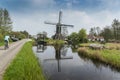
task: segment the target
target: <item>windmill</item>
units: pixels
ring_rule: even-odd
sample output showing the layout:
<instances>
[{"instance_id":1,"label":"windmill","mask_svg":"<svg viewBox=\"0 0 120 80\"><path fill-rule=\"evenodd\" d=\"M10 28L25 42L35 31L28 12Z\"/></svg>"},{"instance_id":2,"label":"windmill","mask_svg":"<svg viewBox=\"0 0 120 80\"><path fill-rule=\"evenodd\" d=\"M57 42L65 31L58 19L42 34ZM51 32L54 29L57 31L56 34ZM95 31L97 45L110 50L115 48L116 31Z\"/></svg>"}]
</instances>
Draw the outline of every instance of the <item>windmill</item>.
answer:
<instances>
[{"instance_id":1,"label":"windmill","mask_svg":"<svg viewBox=\"0 0 120 80\"><path fill-rule=\"evenodd\" d=\"M73 25L62 24L61 22L62 16L62 10L61 12L60 10L59 15L58 23L45 22L45 24L56 25L56 32L53 38L55 39L59 39L59 40L63 39L63 36L61 32L63 26L64 27L73 27Z\"/></svg>"}]
</instances>

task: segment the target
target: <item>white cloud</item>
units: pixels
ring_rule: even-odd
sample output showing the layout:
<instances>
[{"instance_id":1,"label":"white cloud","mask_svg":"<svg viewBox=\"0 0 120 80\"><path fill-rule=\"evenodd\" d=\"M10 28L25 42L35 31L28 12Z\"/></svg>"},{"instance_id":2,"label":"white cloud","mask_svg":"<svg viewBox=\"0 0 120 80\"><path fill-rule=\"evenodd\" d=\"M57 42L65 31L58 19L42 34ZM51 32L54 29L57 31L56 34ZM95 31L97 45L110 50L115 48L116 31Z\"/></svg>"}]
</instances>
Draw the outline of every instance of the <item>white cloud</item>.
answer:
<instances>
[{"instance_id":1,"label":"white cloud","mask_svg":"<svg viewBox=\"0 0 120 80\"><path fill-rule=\"evenodd\" d=\"M69 33L73 32L74 31L78 32L81 28L84 28L88 30L88 32L90 28L96 26L98 26L102 28L106 26L107 25L111 25L112 22L114 18L120 19L120 12L119 12L114 15L114 13L109 11L103 11L94 13L94 14L81 11L65 10L63 10L63 12L62 23L69 24L73 24L74 26L74 28L68 28ZM14 21L13 27L14 25L14 30L26 30L30 32L32 34L37 34L38 32L47 31L49 36L53 35L55 32L55 28L56 30L55 26L51 25L44 24L44 21L57 22L58 22L58 12L51 12L53 13L49 12L50 13L36 12L38 13L27 14L29 15L10 14L12 15L13 23Z\"/></svg>"},{"instance_id":2,"label":"white cloud","mask_svg":"<svg viewBox=\"0 0 120 80\"><path fill-rule=\"evenodd\" d=\"M70 28L71 31L69 32L73 31L77 31L77 32L82 28L88 29L87 30L88 32L90 28L96 26L98 26L102 28L106 26L107 25L111 25L111 24L113 20L113 19L117 18L118 20L120 18L119 13L116 13L114 16L114 13L109 11L104 11L93 13L95 14L85 12L77 11L64 11L63 18L65 19L63 19L65 23L70 23L75 25L74 29L71 30Z\"/></svg>"}]
</instances>

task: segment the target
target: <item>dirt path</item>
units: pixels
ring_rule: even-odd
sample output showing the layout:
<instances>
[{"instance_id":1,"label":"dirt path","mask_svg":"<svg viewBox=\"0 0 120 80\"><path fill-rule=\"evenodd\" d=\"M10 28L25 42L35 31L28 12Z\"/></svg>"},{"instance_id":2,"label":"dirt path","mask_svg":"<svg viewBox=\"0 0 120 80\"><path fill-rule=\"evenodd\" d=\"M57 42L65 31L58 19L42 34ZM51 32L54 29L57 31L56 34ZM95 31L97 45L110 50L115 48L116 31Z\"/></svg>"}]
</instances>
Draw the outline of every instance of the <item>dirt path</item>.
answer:
<instances>
[{"instance_id":1,"label":"dirt path","mask_svg":"<svg viewBox=\"0 0 120 80\"><path fill-rule=\"evenodd\" d=\"M2 80L2 77L5 70L7 68L9 64L12 60L13 58L14 60L15 55L18 53L24 44L26 42L30 40L27 39L22 40L17 42L15 42L9 45L9 49L5 50L4 51L4 47L0 47L0 80Z\"/></svg>"}]
</instances>

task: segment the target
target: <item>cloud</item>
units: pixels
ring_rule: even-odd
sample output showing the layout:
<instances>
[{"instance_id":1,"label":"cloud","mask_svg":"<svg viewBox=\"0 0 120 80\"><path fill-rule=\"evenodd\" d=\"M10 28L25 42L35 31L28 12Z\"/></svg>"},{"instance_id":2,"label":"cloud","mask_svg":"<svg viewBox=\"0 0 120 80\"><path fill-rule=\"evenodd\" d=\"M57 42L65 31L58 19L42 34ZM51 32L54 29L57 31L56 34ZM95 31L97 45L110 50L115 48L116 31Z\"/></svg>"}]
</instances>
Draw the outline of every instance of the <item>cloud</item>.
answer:
<instances>
[{"instance_id":1,"label":"cloud","mask_svg":"<svg viewBox=\"0 0 120 80\"><path fill-rule=\"evenodd\" d=\"M44 24L44 21L49 20L53 22L54 21L56 21L56 15L53 13L49 14L45 13L46 14L40 13L35 13L30 15L16 14L12 15L13 25L14 28L12 28L16 31L22 30L26 30L30 33L32 34L36 34L43 31L46 31L50 34L48 35L53 35L53 34L55 30L55 26L52 26Z\"/></svg>"},{"instance_id":2,"label":"cloud","mask_svg":"<svg viewBox=\"0 0 120 80\"><path fill-rule=\"evenodd\" d=\"M74 30L73 28L70 32L74 31L78 31L77 32L82 28L88 29L87 30L89 33L89 29L92 27L97 27L97 26L101 27L101 29L108 25L108 26L112 24L113 19L117 18L118 20L120 17L120 12L119 12L114 15L114 13L109 11L102 11L98 12L90 13L83 11L64 11L64 16L63 14L64 18L63 16L64 19L63 19L65 23L70 23L75 25Z\"/></svg>"},{"instance_id":3,"label":"cloud","mask_svg":"<svg viewBox=\"0 0 120 80\"><path fill-rule=\"evenodd\" d=\"M118 19L120 18L120 14L119 12L114 15L114 13L109 11L102 11L94 13L89 13L84 11L72 10L63 10L63 12L62 23L67 24L73 24L74 26L74 28L68 28L69 34L72 32L77 32L82 28L88 29L87 30L88 32L90 28L96 26L98 26L102 28L106 26L107 25L111 25L112 22L114 18L118 18ZM55 34L56 27L54 25L50 25L44 24L44 21L48 21L56 23L57 21L58 23L58 13L57 11L55 12L51 12L47 13L43 12L37 12L30 14L25 15L21 14L12 14L12 15L14 30L26 30L30 33L32 34L36 34L40 32L45 31L49 34L47 35L50 36L54 34Z\"/></svg>"},{"instance_id":4,"label":"cloud","mask_svg":"<svg viewBox=\"0 0 120 80\"><path fill-rule=\"evenodd\" d=\"M106 26L107 25L111 25L112 22L114 18L120 19L120 13L119 9L120 1L118 0L91 0L93 1L87 0L10 0L12 1L6 0L10 3L8 5L7 2L1 1L5 6L6 4L9 10L10 8L10 12L13 22L13 29L16 30L26 30L30 32L32 34L36 34L43 31L47 31L49 36L53 35L55 32L55 26L51 25L44 24L44 21L57 22L58 20L58 13L59 9L63 8L63 13L62 22L66 24L73 24L74 26L74 28L68 28L69 33L73 32L73 31L77 32L82 28L88 29L87 30L88 32L90 28L96 26L98 26L102 28ZM94 1L98 2L100 3L95 3ZM14 8L14 11L11 10ZM98 9L97 11L94 9ZM17 3L19 2L20 4ZM100 11L99 9L100 6ZM76 8L78 9L73 9ZM23 3L24 1L24 5ZM81 9L82 7L82 11ZM94 4L96 5L93 5Z\"/></svg>"}]
</instances>

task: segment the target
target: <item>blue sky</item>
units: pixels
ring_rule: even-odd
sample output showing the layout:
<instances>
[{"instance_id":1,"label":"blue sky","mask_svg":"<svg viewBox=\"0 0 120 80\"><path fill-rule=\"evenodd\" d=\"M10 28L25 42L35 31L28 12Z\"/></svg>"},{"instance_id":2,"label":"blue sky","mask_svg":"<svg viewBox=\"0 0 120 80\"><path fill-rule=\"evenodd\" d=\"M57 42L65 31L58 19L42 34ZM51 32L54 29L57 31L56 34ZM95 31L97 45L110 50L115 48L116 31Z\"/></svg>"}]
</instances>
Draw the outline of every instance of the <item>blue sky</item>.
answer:
<instances>
[{"instance_id":1,"label":"blue sky","mask_svg":"<svg viewBox=\"0 0 120 80\"><path fill-rule=\"evenodd\" d=\"M104 9L108 9L112 10L113 8L113 10L118 9L120 2L119 0L0 0L0 7L3 7L15 12L21 11L20 12L23 10L23 11L25 10L26 12L31 11L40 10L45 11L50 10L65 9L81 10L90 11L98 11ZM110 7L112 4L112 8ZM115 3L112 3L113 2ZM117 3L119 4L116 4Z\"/></svg>"},{"instance_id":2,"label":"blue sky","mask_svg":"<svg viewBox=\"0 0 120 80\"><path fill-rule=\"evenodd\" d=\"M74 31L78 31L79 29L84 28L88 30L89 32L90 27L99 26L102 28L106 26L107 25L111 25L113 19L115 18L119 19L120 17L120 11L119 7L120 3L120 0L0 0L0 7L3 8L7 8L7 9L10 13L13 23L13 30L26 30L32 34L35 34L42 31L47 31L49 35L53 35L55 31L55 27L53 26L48 25L44 24L44 20L45 21L57 22L58 17L58 13L62 8L63 14L62 22L69 24L74 24L75 27L72 29L68 29L70 33ZM52 27L54 28L51 28Z\"/></svg>"}]
</instances>

